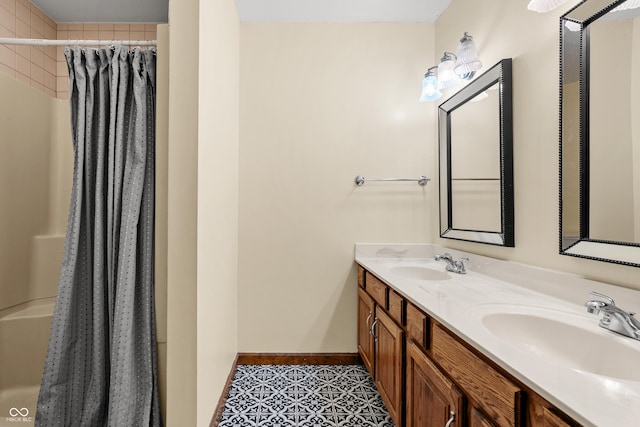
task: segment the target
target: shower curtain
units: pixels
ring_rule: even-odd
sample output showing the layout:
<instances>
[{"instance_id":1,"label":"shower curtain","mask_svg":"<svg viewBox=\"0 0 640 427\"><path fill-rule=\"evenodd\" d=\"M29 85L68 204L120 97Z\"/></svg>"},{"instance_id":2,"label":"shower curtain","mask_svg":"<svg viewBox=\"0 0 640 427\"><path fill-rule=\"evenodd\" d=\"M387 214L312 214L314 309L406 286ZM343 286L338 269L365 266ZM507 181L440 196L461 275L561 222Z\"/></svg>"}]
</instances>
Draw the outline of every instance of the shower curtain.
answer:
<instances>
[{"instance_id":1,"label":"shower curtain","mask_svg":"<svg viewBox=\"0 0 640 427\"><path fill-rule=\"evenodd\" d=\"M70 79L71 126L75 159L72 192L62 265L49 342L35 420L37 426L161 426L157 383L154 290L155 69L156 49L144 50L116 46L104 49L64 48Z\"/></svg>"}]
</instances>

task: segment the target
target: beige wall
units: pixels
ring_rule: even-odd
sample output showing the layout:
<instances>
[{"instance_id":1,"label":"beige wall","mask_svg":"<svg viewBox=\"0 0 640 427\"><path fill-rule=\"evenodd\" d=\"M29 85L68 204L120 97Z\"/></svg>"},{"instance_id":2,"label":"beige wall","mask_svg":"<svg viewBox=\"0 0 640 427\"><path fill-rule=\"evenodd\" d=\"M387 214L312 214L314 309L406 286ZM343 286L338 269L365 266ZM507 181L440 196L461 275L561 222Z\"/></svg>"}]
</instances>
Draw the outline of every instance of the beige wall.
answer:
<instances>
[{"instance_id":1,"label":"beige wall","mask_svg":"<svg viewBox=\"0 0 640 427\"><path fill-rule=\"evenodd\" d=\"M167 393L166 426L196 426L197 412L197 353L196 342L197 320L196 314L197 302L197 199L198 183L197 179L198 115L198 0L186 0L179 3L170 1L169 8L170 23L169 104L168 127L168 159L167 268Z\"/></svg>"},{"instance_id":2,"label":"beige wall","mask_svg":"<svg viewBox=\"0 0 640 427\"><path fill-rule=\"evenodd\" d=\"M198 178L197 317L197 406L197 426L208 426L237 353L237 325L238 313L237 294L238 256L238 160L239 138L239 25L234 2L202 0L200 4L198 138Z\"/></svg>"},{"instance_id":3,"label":"beige wall","mask_svg":"<svg viewBox=\"0 0 640 427\"><path fill-rule=\"evenodd\" d=\"M238 105L239 76L238 67L239 43L239 25L234 4L222 0L213 2L190 0L176 7L171 3L170 46L169 137L168 178L168 393L166 422L168 426L196 425L205 426L209 424L237 352L237 282L238 146L239 142Z\"/></svg>"},{"instance_id":4,"label":"beige wall","mask_svg":"<svg viewBox=\"0 0 640 427\"><path fill-rule=\"evenodd\" d=\"M632 120L631 128L632 144L633 196L634 200L634 204L633 208L636 213L640 212L640 123L636 120ZM631 62L632 75L637 76L640 71L640 17L636 17L633 21L632 46L634 46ZM640 85L636 78L631 81L631 87L630 94L632 115L637 118L637 112L640 111ZM636 214L634 220L634 241L640 241L640 214Z\"/></svg>"},{"instance_id":5,"label":"beige wall","mask_svg":"<svg viewBox=\"0 0 640 427\"><path fill-rule=\"evenodd\" d=\"M559 17L574 4L568 3L547 14L530 13L522 3L503 0L488 0L481 2L454 0L436 23L436 52L440 55L442 51L455 49L463 32L467 31L474 36L485 68L505 57L513 57L514 105L515 240L516 248L503 248L436 238L435 243L476 253L580 274L594 279L639 289L637 268L558 255L558 79ZM433 228L437 229L437 218L433 215ZM530 32L535 28L535 38Z\"/></svg>"},{"instance_id":6,"label":"beige wall","mask_svg":"<svg viewBox=\"0 0 640 427\"><path fill-rule=\"evenodd\" d=\"M37 90L6 75L0 73L0 91L2 98L0 105L0 185L0 266L0 310L32 299L33 294L30 289L30 263L34 247L34 237L48 233L49 219L49 190L51 143L50 131L53 113L56 107L53 99ZM54 295L38 295L41 297Z\"/></svg>"},{"instance_id":7,"label":"beige wall","mask_svg":"<svg viewBox=\"0 0 640 427\"><path fill-rule=\"evenodd\" d=\"M246 352L354 352L356 348L356 298L353 256L354 242L422 242L432 240L429 218L436 199L437 187L430 183L424 188L414 183L369 183L356 188L353 177L417 177L423 174L433 178L435 173L434 105L418 103L422 77L433 56L434 26L429 24L241 24L240 89L240 133L239 292L239 348Z\"/></svg>"}]
</instances>

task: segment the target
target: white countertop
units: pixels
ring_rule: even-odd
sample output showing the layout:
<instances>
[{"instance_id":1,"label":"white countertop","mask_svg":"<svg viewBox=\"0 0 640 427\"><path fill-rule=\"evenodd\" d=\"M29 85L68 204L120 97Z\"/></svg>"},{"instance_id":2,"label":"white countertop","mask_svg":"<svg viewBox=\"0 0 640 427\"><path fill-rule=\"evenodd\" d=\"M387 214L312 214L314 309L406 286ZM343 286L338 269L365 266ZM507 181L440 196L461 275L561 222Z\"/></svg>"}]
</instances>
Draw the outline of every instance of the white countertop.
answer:
<instances>
[{"instance_id":1,"label":"white countertop","mask_svg":"<svg viewBox=\"0 0 640 427\"><path fill-rule=\"evenodd\" d=\"M607 376L581 371L569 360L537 354L535 349L521 343L508 342L497 336L484 326L482 316L489 312L528 313L529 309L541 311L595 334L604 335L605 341L612 340L618 345L627 346L640 353L640 341L618 335L599 327L598 322L601 316L587 313L584 304L589 298L589 291L596 291L612 297L623 310L640 312L640 292L600 282L592 281L575 275L477 255L429 244L355 244L355 261L441 323L470 343L485 355L564 412L586 426L640 427L640 356L628 376L613 351L593 345L586 346L584 353L588 356L610 353L605 360L608 372L615 371L617 366L621 367L615 375ZM427 266L431 269L445 272L445 263L434 261L434 255L446 252L452 254L454 258L469 257L466 275L450 273L447 280L420 280L399 274L391 269L398 266Z\"/></svg>"}]
</instances>

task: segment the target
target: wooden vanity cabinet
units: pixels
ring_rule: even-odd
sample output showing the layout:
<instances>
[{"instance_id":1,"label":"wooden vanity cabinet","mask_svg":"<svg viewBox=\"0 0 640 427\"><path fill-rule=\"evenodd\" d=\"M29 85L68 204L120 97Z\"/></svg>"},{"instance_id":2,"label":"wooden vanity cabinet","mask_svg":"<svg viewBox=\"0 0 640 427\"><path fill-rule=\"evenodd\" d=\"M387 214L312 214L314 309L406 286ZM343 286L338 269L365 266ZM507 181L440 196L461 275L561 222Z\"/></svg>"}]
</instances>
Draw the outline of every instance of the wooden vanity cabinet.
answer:
<instances>
[{"instance_id":1,"label":"wooden vanity cabinet","mask_svg":"<svg viewBox=\"0 0 640 427\"><path fill-rule=\"evenodd\" d=\"M577 427L581 426L540 396L524 386L449 330L359 265L358 270L358 351L372 376L396 427L444 427L454 417L448 427Z\"/></svg>"},{"instance_id":2,"label":"wooden vanity cabinet","mask_svg":"<svg viewBox=\"0 0 640 427\"><path fill-rule=\"evenodd\" d=\"M404 310L404 300L392 290L391 303L389 307L389 289L384 283L369 273L364 273L364 288L358 288L358 350L364 363L371 375L390 415L397 427L403 426L404 398L404 351L405 337L402 321Z\"/></svg>"}]
</instances>

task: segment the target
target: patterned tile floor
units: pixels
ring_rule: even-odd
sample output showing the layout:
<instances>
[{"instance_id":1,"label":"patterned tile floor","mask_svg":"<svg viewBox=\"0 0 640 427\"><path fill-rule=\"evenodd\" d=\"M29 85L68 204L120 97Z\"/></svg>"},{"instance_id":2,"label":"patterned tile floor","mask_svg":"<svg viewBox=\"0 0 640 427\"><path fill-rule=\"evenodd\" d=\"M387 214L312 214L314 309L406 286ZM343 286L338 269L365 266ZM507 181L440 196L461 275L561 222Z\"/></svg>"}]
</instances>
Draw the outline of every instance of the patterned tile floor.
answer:
<instances>
[{"instance_id":1,"label":"patterned tile floor","mask_svg":"<svg viewBox=\"0 0 640 427\"><path fill-rule=\"evenodd\" d=\"M325 427L329 426L352 427L395 427L376 388L371 377L365 367L360 365L239 365L234 377L226 403L218 427Z\"/></svg>"}]
</instances>

